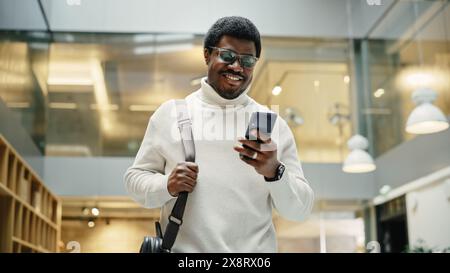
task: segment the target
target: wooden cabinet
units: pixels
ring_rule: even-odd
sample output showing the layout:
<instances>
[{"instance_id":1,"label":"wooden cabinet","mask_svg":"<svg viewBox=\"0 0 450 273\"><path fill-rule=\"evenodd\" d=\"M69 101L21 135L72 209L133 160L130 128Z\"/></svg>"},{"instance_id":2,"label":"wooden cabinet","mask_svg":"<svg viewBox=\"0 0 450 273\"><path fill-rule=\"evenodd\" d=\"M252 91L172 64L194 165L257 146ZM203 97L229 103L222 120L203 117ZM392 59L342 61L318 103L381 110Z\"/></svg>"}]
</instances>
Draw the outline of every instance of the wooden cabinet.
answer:
<instances>
[{"instance_id":1,"label":"wooden cabinet","mask_svg":"<svg viewBox=\"0 0 450 273\"><path fill-rule=\"evenodd\" d=\"M44 184L42 180L26 162L21 157L2 135L0 135L0 252L58 252L57 245L60 237L61 215L61 201L53 194L49 190Z\"/></svg>"}]
</instances>

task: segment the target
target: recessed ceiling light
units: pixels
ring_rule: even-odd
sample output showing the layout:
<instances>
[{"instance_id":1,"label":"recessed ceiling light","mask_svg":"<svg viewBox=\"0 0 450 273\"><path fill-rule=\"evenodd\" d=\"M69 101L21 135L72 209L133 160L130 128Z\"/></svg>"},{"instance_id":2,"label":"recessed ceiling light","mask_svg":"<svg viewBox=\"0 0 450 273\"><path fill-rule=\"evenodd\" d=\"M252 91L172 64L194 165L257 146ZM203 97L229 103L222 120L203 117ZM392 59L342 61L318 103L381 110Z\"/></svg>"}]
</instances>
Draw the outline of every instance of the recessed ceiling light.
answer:
<instances>
[{"instance_id":1,"label":"recessed ceiling light","mask_svg":"<svg viewBox=\"0 0 450 273\"><path fill-rule=\"evenodd\" d=\"M374 93L374 97L379 98L385 93L385 90L381 88L377 89Z\"/></svg>"},{"instance_id":2,"label":"recessed ceiling light","mask_svg":"<svg viewBox=\"0 0 450 273\"><path fill-rule=\"evenodd\" d=\"M282 91L282 87L278 85L277 85L273 88L272 93L274 96L278 96Z\"/></svg>"},{"instance_id":3,"label":"recessed ceiling light","mask_svg":"<svg viewBox=\"0 0 450 273\"><path fill-rule=\"evenodd\" d=\"M90 228L94 228L95 226L95 222L93 220L89 220L91 221L88 221L88 227Z\"/></svg>"},{"instance_id":4,"label":"recessed ceiling light","mask_svg":"<svg viewBox=\"0 0 450 273\"><path fill-rule=\"evenodd\" d=\"M345 77L344 75L344 83L348 84L350 82L350 78L347 74Z\"/></svg>"},{"instance_id":5,"label":"recessed ceiling light","mask_svg":"<svg viewBox=\"0 0 450 273\"><path fill-rule=\"evenodd\" d=\"M100 212L98 208L95 207L91 209L91 211L92 215L97 216L98 216Z\"/></svg>"}]
</instances>

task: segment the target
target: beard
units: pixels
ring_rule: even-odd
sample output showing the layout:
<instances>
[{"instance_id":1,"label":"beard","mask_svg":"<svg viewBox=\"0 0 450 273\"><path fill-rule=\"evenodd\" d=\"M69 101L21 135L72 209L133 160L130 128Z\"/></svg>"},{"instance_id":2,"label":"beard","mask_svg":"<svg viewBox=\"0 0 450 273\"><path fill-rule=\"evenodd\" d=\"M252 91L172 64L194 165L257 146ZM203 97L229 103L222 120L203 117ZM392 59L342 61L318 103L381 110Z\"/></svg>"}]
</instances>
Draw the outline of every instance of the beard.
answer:
<instances>
[{"instance_id":1,"label":"beard","mask_svg":"<svg viewBox=\"0 0 450 273\"><path fill-rule=\"evenodd\" d=\"M246 88L244 89L231 92L229 91L217 90L219 89L214 88L217 93L223 98L230 100L234 99L238 97L243 93L245 92Z\"/></svg>"}]
</instances>

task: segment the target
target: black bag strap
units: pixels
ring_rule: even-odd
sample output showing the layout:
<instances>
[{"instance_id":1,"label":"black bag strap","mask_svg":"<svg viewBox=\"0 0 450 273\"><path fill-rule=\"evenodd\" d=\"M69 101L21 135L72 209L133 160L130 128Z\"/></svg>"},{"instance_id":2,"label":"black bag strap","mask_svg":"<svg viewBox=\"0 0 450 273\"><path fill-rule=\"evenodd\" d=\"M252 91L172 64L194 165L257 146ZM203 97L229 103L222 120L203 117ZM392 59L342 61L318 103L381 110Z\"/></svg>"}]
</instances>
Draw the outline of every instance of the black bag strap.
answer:
<instances>
[{"instance_id":1,"label":"black bag strap","mask_svg":"<svg viewBox=\"0 0 450 273\"><path fill-rule=\"evenodd\" d=\"M178 127L181 135L181 139L185 154L185 161L191 162L195 162L195 148L191 124L191 119L190 121L187 105L185 100L175 100L177 115ZM169 221L164 234L163 239L162 247L163 251L170 252L172 247L175 242L179 229L182 223L182 220L188 196L188 192L180 192L171 213L169 217Z\"/></svg>"}]
</instances>

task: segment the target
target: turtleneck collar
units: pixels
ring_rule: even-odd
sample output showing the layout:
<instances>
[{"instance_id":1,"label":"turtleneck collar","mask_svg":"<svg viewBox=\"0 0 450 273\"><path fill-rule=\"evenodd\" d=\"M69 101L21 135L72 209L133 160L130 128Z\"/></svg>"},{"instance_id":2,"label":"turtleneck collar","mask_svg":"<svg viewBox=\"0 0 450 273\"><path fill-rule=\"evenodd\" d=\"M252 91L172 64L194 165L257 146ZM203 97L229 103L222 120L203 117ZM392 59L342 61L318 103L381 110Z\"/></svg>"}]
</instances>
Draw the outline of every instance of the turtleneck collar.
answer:
<instances>
[{"instance_id":1,"label":"turtleneck collar","mask_svg":"<svg viewBox=\"0 0 450 273\"><path fill-rule=\"evenodd\" d=\"M247 94L250 89L251 83L244 92L237 97L233 99L226 99L222 97L215 91L213 87L206 82L207 78L205 77L201 79L201 87L198 92L199 92L199 96L201 100L208 104L221 106L222 107L233 105L236 106L241 105L245 105L249 102L250 98Z\"/></svg>"}]
</instances>

